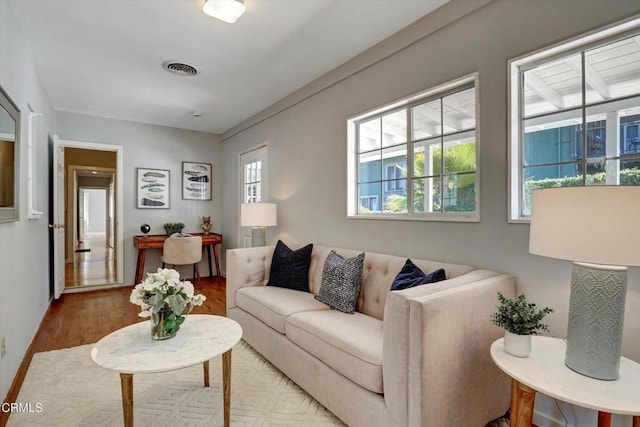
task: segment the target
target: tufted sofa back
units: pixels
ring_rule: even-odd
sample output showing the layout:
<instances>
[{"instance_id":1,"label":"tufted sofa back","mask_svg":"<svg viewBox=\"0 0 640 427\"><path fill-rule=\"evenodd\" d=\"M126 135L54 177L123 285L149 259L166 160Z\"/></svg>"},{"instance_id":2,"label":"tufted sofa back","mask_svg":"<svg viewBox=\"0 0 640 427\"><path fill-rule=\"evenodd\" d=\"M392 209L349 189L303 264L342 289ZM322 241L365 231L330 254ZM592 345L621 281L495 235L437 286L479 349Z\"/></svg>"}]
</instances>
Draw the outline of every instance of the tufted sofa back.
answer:
<instances>
[{"instance_id":1,"label":"tufted sofa back","mask_svg":"<svg viewBox=\"0 0 640 427\"><path fill-rule=\"evenodd\" d=\"M363 281L359 295L356 310L360 312L382 320L387 296L394 278L404 265L407 258L369 252L365 252L365 258L363 268ZM359 255L362 251L319 246L314 244L309 274L309 287L311 292L317 295L320 290L324 263L329 253L332 249L345 258L350 258ZM473 267L465 265L441 263L436 261L420 260L411 258L413 262L427 274L439 268L444 268L448 280L473 271Z\"/></svg>"}]
</instances>

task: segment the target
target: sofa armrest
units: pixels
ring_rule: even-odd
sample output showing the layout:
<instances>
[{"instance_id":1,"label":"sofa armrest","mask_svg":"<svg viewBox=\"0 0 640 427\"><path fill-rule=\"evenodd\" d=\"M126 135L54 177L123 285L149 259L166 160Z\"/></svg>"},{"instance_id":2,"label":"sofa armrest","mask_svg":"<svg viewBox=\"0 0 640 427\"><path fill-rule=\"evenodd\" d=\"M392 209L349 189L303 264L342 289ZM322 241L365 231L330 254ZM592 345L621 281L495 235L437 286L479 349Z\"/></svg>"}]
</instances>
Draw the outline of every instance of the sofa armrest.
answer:
<instances>
[{"instance_id":1,"label":"sofa armrest","mask_svg":"<svg viewBox=\"0 0 640 427\"><path fill-rule=\"evenodd\" d=\"M432 293L416 295L417 290L406 292L391 292L387 299L383 324L384 335L383 374L385 400L392 414L401 425L415 426L462 425L483 425L491 419L503 414L509 405L509 380L492 362L489 351L491 343L503 335L503 331L490 323L490 315L496 308L498 291L512 298L515 293L514 277L480 270L469 273L475 275L479 279Z\"/></svg>"},{"instance_id":2,"label":"sofa armrest","mask_svg":"<svg viewBox=\"0 0 640 427\"><path fill-rule=\"evenodd\" d=\"M269 278L271 262L273 256L274 246L268 246L264 247L230 249L226 251L226 303L227 315L230 308L236 307L236 292L243 287L256 286L262 286L266 284Z\"/></svg>"}]
</instances>

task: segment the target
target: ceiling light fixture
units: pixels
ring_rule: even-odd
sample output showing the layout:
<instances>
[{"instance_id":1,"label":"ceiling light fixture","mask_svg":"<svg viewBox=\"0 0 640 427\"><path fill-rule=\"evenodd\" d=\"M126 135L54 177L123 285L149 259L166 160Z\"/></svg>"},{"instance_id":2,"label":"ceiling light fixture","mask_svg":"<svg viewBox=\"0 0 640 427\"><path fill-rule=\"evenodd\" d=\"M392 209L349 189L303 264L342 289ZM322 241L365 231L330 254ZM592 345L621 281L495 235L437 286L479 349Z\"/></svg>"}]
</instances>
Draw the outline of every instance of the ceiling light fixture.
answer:
<instances>
[{"instance_id":1,"label":"ceiling light fixture","mask_svg":"<svg viewBox=\"0 0 640 427\"><path fill-rule=\"evenodd\" d=\"M203 8L204 13L208 15L228 23L235 23L237 20L245 11L244 0L207 0Z\"/></svg>"}]
</instances>

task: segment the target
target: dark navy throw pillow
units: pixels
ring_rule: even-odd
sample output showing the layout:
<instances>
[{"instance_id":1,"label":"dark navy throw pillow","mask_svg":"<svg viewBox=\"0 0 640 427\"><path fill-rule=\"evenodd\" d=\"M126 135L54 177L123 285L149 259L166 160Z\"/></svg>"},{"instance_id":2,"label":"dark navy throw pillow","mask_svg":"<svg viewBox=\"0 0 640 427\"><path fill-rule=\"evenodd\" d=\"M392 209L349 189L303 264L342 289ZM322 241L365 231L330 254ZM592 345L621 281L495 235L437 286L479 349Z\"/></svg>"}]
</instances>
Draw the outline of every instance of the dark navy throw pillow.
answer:
<instances>
[{"instance_id":1,"label":"dark navy throw pillow","mask_svg":"<svg viewBox=\"0 0 640 427\"><path fill-rule=\"evenodd\" d=\"M309 244L295 251L292 250L279 240L273 254L269 278L267 286L274 286L309 292L308 276L313 246L313 244Z\"/></svg>"},{"instance_id":2,"label":"dark navy throw pillow","mask_svg":"<svg viewBox=\"0 0 640 427\"><path fill-rule=\"evenodd\" d=\"M408 258L405 264L399 273L395 277L390 290L401 290L425 284L446 280L445 270L441 268L434 271L427 275Z\"/></svg>"}]
</instances>

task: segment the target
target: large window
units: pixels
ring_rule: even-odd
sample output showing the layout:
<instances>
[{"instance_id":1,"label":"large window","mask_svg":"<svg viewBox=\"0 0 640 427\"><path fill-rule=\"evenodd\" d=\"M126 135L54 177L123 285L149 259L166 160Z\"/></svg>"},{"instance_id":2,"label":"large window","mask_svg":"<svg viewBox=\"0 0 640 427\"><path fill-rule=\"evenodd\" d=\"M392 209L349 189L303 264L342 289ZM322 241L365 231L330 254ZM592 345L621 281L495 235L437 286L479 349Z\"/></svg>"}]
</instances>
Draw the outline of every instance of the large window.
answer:
<instances>
[{"instance_id":1,"label":"large window","mask_svg":"<svg viewBox=\"0 0 640 427\"><path fill-rule=\"evenodd\" d=\"M476 76L474 75L438 87L348 121L349 143L349 217L378 218L475 221L479 220L478 202L476 104Z\"/></svg>"},{"instance_id":2,"label":"large window","mask_svg":"<svg viewBox=\"0 0 640 427\"><path fill-rule=\"evenodd\" d=\"M640 185L640 145L638 141L640 120L640 29L637 20L612 27L510 62L510 198L510 220L528 220L531 210L531 191L536 188L593 185Z\"/></svg>"}]
</instances>

